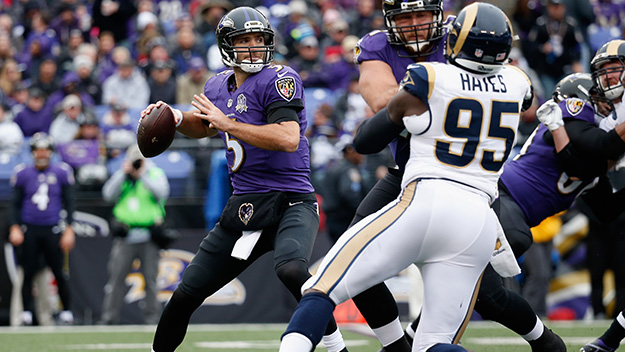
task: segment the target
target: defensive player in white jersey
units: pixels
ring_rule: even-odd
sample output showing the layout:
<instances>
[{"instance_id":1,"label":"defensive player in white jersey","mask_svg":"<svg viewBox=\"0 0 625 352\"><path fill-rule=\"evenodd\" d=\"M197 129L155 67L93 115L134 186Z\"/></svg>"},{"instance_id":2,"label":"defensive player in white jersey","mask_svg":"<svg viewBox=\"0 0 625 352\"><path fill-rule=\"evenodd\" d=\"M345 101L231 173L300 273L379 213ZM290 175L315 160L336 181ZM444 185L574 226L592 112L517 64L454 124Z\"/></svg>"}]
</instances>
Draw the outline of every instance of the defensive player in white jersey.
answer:
<instances>
[{"instance_id":1,"label":"defensive player in white jersey","mask_svg":"<svg viewBox=\"0 0 625 352\"><path fill-rule=\"evenodd\" d=\"M400 89L387 106L376 114L366 126L373 131L388 131L369 141L385 146L405 128L411 133L410 156L402 181L402 192L398 198L379 211L365 218L347 231L327 254L317 272L303 287L304 295L297 308L282 339L280 352L309 352L317 345L335 306L366 289L395 275L413 263L421 269L424 285L424 301L420 324L415 335L413 351L466 351L457 342L470 315L477 283L492 254L497 238L498 220L490 205L495 198L497 180L515 139L523 101L533 93L526 75L512 66L504 66L512 44L512 29L506 15L495 6L484 3L473 3L462 10L452 24L446 50L448 61L454 65L435 63L414 64L409 67Z\"/></svg>"}]
</instances>

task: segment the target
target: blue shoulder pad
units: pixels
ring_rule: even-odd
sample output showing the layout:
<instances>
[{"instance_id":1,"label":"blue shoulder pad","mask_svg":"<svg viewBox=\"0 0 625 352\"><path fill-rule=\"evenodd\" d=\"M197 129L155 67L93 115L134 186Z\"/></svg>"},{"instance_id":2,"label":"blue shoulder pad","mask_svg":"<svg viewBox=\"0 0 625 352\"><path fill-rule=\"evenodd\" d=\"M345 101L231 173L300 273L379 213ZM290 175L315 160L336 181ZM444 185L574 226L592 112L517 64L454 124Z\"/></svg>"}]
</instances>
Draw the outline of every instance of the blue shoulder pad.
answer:
<instances>
[{"instance_id":1,"label":"blue shoulder pad","mask_svg":"<svg viewBox=\"0 0 625 352\"><path fill-rule=\"evenodd\" d=\"M434 87L435 77L435 73L434 69L430 63L421 63L419 64L413 64L408 66L406 74L404 78L400 84L400 88L404 89L411 94L417 97L424 102L427 103Z\"/></svg>"}]
</instances>

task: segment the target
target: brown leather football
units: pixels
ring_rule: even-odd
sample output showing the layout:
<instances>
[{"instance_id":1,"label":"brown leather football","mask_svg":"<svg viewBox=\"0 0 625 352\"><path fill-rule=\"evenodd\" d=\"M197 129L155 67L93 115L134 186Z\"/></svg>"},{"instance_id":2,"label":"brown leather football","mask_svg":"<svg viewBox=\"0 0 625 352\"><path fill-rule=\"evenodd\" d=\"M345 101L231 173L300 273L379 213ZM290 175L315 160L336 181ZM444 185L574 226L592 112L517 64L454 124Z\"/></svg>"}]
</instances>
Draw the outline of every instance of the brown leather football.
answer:
<instances>
[{"instance_id":1,"label":"brown leather football","mask_svg":"<svg viewBox=\"0 0 625 352\"><path fill-rule=\"evenodd\" d=\"M152 109L149 114L140 120L137 131L137 140L139 148L144 157L150 158L158 155L165 151L171 144L175 135L176 129L173 112L167 105L161 105L160 107Z\"/></svg>"}]
</instances>

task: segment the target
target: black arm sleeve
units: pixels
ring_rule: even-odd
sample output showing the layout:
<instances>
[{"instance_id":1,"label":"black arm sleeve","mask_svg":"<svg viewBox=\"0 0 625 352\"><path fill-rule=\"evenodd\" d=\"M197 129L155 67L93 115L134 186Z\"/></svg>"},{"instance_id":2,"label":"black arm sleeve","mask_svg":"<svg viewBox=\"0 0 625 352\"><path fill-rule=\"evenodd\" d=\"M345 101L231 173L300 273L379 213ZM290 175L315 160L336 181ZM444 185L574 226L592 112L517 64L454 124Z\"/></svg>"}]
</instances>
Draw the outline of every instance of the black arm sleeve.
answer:
<instances>
[{"instance_id":1,"label":"black arm sleeve","mask_svg":"<svg viewBox=\"0 0 625 352\"><path fill-rule=\"evenodd\" d=\"M625 150L625 144L615 131L606 132L585 121L574 119L565 119L565 127L571 141L563 150L556 154L560 165L569 176L585 179L599 176L604 174L607 170L607 163L608 159L617 159ZM544 138L546 143L553 145L553 136L549 133L545 133Z\"/></svg>"},{"instance_id":2,"label":"black arm sleeve","mask_svg":"<svg viewBox=\"0 0 625 352\"><path fill-rule=\"evenodd\" d=\"M384 108L377 112L375 115L361 123L357 131L353 141L354 146L357 152L361 154L373 154L381 151L395 138L404 130L404 127L398 125L391 121L390 117L386 108Z\"/></svg>"},{"instance_id":3,"label":"black arm sleeve","mask_svg":"<svg viewBox=\"0 0 625 352\"><path fill-rule=\"evenodd\" d=\"M9 215L10 225L16 224L21 225L22 221L22 216L21 211L23 202L24 194L23 188L19 187L13 187L11 202L9 211Z\"/></svg>"},{"instance_id":4,"label":"black arm sleeve","mask_svg":"<svg viewBox=\"0 0 625 352\"><path fill-rule=\"evenodd\" d=\"M67 219L66 217L67 224L71 225L73 221L73 217L75 209L74 189L74 185L67 185L63 187L62 194L63 207L67 213Z\"/></svg>"},{"instance_id":5,"label":"black arm sleeve","mask_svg":"<svg viewBox=\"0 0 625 352\"><path fill-rule=\"evenodd\" d=\"M598 184L594 187L582 193L581 197L587 206L587 210L591 211L596 218L598 220L603 223L609 223L615 220L625 211L625 188L615 193L613 193L611 184L606 176L602 176Z\"/></svg>"},{"instance_id":6,"label":"black arm sleeve","mask_svg":"<svg viewBox=\"0 0 625 352\"><path fill-rule=\"evenodd\" d=\"M583 179L587 179L603 175L607 170L608 163L606 159L600 158L595 158L595 159L583 157L570 142L565 148L556 154L556 156L562 168L569 176Z\"/></svg>"},{"instance_id":7,"label":"black arm sleeve","mask_svg":"<svg viewBox=\"0 0 625 352\"><path fill-rule=\"evenodd\" d=\"M625 143L618 135L614 129L609 132L605 132L594 125L584 121L575 119L567 119L565 122L565 127L571 141L578 150L583 150L585 153L595 155L593 157L616 160L625 152Z\"/></svg>"},{"instance_id":8,"label":"black arm sleeve","mask_svg":"<svg viewBox=\"0 0 625 352\"><path fill-rule=\"evenodd\" d=\"M300 120L298 114L304 107L303 102L299 99L295 99L289 102L283 101L279 101L272 103L266 108L267 120L268 123L279 123L287 121L295 121L299 123Z\"/></svg>"}]
</instances>

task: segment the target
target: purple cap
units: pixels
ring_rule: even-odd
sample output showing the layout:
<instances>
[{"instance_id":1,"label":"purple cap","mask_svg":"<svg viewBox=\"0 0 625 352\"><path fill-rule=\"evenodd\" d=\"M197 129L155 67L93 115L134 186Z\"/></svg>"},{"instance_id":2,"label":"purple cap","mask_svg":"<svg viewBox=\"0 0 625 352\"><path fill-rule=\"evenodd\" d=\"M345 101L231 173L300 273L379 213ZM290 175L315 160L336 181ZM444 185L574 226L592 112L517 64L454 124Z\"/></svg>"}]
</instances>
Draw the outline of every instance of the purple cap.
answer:
<instances>
[{"instance_id":1,"label":"purple cap","mask_svg":"<svg viewBox=\"0 0 625 352\"><path fill-rule=\"evenodd\" d=\"M188 64L188 68L190 69L197 70L204 68L206 68L206 66L203 59L199 57L193 57L189 60Z\"/></svg>"},{"instance_id":2,"label":"purple cap","mask_svg":"<svg viewBox=\"0 0 625 352\"><path fill-rule=\"evenodd\" d=\"M80 79L77 73L72 71L67 71L62 77L61 85L64 87L68 85L73 83L76 84L80 82Z\"/></svg>"}]
</instances>

